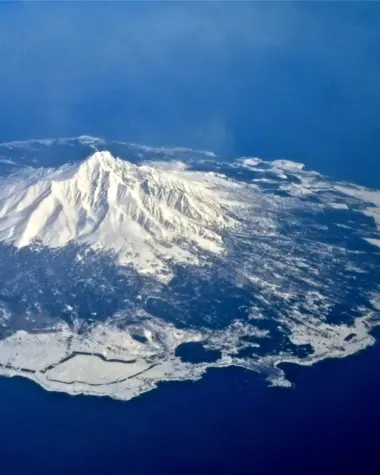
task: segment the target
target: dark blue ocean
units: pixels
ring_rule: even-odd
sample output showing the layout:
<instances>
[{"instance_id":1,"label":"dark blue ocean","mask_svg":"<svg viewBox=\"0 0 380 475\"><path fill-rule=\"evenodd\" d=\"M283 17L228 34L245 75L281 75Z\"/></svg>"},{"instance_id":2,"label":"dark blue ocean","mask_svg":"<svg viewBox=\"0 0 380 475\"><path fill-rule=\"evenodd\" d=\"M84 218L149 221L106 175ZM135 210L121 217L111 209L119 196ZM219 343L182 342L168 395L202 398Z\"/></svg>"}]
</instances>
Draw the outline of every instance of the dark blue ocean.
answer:
<instances>
[{"instance_id":1,"label":"dark blue ocean","mask_svg":"<svg viewBox=\"0 0 380 475\"><path fill-rule=\"evenodd\" d=\"M285 371L294 383L294 389L268 388L258 375L236 368L210 371L200 382L164 383L156 390L129 402L118 402L110 399L49 393L28 380L0 378L0 462L2 475L101 474L165 475L176 474L320 474L377 474L380 463L380 413L378 406L380 391L380 344L346 359L325 361L310 368L284 364Z\"/></svg>"}]
</instances>

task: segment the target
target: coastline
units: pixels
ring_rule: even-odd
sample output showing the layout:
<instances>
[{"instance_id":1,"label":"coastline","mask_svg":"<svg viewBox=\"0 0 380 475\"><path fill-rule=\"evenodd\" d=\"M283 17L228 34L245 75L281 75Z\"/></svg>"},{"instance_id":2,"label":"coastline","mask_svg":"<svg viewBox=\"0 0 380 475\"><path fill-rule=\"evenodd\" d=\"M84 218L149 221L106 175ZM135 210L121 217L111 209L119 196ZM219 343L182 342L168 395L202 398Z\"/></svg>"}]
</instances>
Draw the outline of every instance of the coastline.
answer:
<instances>
[{"instance_id":1,"label":"coastline","mask_svg":"<svg viewBox=\"0 0 380 475\"><path fill-rule=\"evenodd\" d=\"M370 473L368 469L378 456L376 451L369 450L380 442L377 427L380 420L376 405L380 391L380 345L378 341L374 346L347 358L326 360L311 367L286 364L287 376L292 378L295 389L269 388L259 375L236 367L209 370L202 380L194 382L162 382L158 388L126 403L105 398L82 396L73 398L61 393L50 393L22 378L0 378L0 395L3 403L0 412L3 429L0 436L0 456L5 466L4 475L27 473L67 473L70 469L98 475L121 469L146 475L202 472L215 473L274 473L281 469L283 473L303 474ZM14 446L22 446L26 458L12 456Z\"/></svg>"}]
</instances>

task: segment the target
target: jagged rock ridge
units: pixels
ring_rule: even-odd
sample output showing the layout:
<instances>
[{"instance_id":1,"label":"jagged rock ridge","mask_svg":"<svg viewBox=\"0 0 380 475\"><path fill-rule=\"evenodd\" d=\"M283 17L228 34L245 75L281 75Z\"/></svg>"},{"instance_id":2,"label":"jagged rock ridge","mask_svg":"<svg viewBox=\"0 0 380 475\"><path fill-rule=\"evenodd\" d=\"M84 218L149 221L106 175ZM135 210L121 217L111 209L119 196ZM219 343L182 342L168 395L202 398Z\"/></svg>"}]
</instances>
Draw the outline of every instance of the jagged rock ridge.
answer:
<instances>
[{"instance_id":1,"label":"jagged rock ridge","mask_svg":"<svg viewBox=\"0 0 380 475\"><path fill-rule=\"evenodd\" d=\"M149 165L138 166L114 157L108 152L97 152L82 163L59 169L38 170L29 177L23 176L3 181L0 194L0 241L12 242L19 247L27 246L38 240L48 247L60 247L71 243L82 244L113 253L122 265L133 265L139 272L161 277L170 275L170 263L198 264L201 250L216 253L223 251L223 243L219 231L236 223L230 212L235 203L228 197L232 185L222 177L213 174L199 173L179 169L165 170Z\"/></svg>"}]
</instances>

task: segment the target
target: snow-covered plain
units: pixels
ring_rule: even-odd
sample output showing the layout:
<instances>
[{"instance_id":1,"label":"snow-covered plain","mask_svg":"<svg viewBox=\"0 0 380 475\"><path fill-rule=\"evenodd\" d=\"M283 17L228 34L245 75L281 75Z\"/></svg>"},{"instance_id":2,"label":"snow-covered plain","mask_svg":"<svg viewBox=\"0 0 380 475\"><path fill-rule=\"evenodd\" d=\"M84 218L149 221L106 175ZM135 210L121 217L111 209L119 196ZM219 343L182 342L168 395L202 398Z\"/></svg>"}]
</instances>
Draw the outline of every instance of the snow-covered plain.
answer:
<instances>
[{"instance_id":1,"label":"snow-covered plain","mask_svg":"<svg viewBox=\"0 0 380 475\"><path fill-rule=\"evenodd\" d=\"M370 330L378 324L379 254L380 192L345 183L338 183L287 159L270 162L248 157L227 162L218 159L212 153L179 148L158 148L107 142L101 139L86 137L0 144L0 156L9 157L4 165L19 164L0 175L0 253L2 268L0 295L0 375L9 376L20 375L31 379L47 389L75 394L105 395L125 401L156 387L161 381L198 379L211 367L239 366L264 374L272 385L291 385L278 365L284 361L309 365L326 358L346 357L375 343ZM55 153L57 147L90 147L80 161L39 168L36 152ZM220 356L213 361L185 362L175 352L180 345L200 341L206 350L219 350ZM126 146L121 159L106 149ZM31 149L31 161L24 163ZM96 258L105 255L106 264Z\"/></svg>"}]
</instances>

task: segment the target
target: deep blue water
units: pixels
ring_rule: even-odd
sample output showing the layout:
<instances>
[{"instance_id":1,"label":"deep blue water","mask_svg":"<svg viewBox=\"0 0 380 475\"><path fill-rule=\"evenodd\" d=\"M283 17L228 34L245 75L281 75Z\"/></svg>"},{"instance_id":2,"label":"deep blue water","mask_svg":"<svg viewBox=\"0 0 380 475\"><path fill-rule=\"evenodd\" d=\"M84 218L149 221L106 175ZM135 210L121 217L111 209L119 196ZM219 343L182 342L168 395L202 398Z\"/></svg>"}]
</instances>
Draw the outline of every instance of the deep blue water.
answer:
<instances>
[{"instance_id":1,"label":"deep blue water","mask_svg":"<svg viewBox=\"0 0 380 475\"><path fill-rule=\"evenodd\" d=\"M200 382L168 383L161 385L159 389L126 403L100 398L78 397L46 392L33 383L20 378L12 379L0 378L0 453L1 473L5 475L81 474L97 475L114 473L151 475L164 474L278 474L376 474L380 463L380 412L378 406L380 391L380 344L344 360L328 360L309 368L285 364L285 369L295 385L294 389L268 388L256 374L236 368L212 370Z\"/></svg>"}]
</instances>

